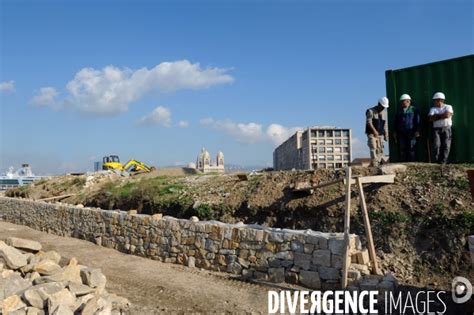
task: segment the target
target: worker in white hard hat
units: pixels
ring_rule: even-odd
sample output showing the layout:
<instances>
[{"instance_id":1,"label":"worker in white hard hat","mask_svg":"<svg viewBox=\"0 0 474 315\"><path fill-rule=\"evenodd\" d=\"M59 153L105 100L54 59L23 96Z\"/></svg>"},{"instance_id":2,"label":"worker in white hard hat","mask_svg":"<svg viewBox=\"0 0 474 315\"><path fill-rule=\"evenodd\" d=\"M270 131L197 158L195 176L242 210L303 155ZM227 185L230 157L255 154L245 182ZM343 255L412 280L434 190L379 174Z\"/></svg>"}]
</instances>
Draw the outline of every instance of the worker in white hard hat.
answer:
<instances>
[{"instance_id":1,"label":"worker in white hard hat","mask_svg":"<svg viewBox=\"0 0 474 315\"><path fill-rule=\"evenodd\" d=\"M377 105L371 108L366 111L366 125L365 132L368 138L368 144L370 152L372 166L379 166L382 161L384 150L384 146L383 142L388 140L388 133L387 114L385 109L389 107L389 101L387 97L381 97L378 101Z\"/></svg>"},{"instance_id":2,"label":"worker in white hard hat","mask_svg":"<svg viewBox=\"0 0 474 315\"><path fill-rule=\"evenodd\" d=\"M451 105L445 104L445 95L441 92L437 92L432 97L434 105L430 110L429 115L428 113L429 120L433 125L433 157L434 161L441 164L445 164L447 163L451 145L452 133L451 129L452 125L453 108Z\"/></svg>"},{"instance_id":3,"label":"worker in white hard hat","mask_svg":"<svg viewBox=\"0 0 474 315\"><path fill-rule=\"evenodd\" d=\"M414 162L416 159L416 145L417 139L420 135L421 120L419 110L411 104L411 97L407 94L402 94L399 100L402 109L396 114L394 126L395 127L394 138L399 147L400 159L403 162Z\"/></svg>"}]
</instances>

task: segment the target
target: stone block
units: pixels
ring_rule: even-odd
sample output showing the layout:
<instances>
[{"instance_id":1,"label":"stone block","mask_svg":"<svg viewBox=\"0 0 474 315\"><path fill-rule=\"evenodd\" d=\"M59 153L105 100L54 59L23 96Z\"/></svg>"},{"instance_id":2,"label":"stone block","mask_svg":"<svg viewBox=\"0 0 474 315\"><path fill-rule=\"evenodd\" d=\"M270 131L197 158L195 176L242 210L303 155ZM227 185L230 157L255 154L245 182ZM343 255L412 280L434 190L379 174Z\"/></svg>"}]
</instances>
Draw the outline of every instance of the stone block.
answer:
<instances>
[{"instance_id":1,"label":"stone block","mask_svg":"<svg viewBox=\"0 0 474 315\"><path fill-rule=\"evenodd\" d=\"M227 272L235 274L241 274L242 270L242 266L239 264L235 262L230 264L227 267Z\"/></svg>"},{"instance_id":2,"label":"stone block","mask_svg":"<svg viewBox=\"0 0 474 315\"><path fill-rule=\"evenodd\" d=\"M366 248L365 250L357 252L356 255L357 259L357 263L359 264L366 265L368 264L370 260L369 256L368 251Z\"/></svg>"},{"instance_id":3,"label":"stone block","mask_svg":"<svg viewBox=\"0 0 474 315\"><path fill-rule=\"evenodd\" d=\"M3 259L8 267L12 269L18 269L28 264L27 259L18 249L17 249L8 245L4 242L0 240L0 258L4 258Z\"/></svg>"},{"instance_id":4,"label":"stone block","mask_svg":"<svg viewBox=\"0 0 474 315\"><path fill-rule=\"evenodd\" d=\"M293 240L295 241L291 241L291 250L294 252L300 252L300 253L304 252L304 244L301 242L297 240Z\"/></svg>"},{"instance_id":5,"label":"stone block","mask_svg":"<svg viewBox=\"0 0 474 315\"><path fill-rule=\"evenodd\" d=\"M310 268L311 261L312 257L311 255L302 253L294 253L294 265L297 267L299 267L305 270L309 270Z\"/></svg>"},{"instance_id":6,"label":"stone block","mask_svg":"<svg viewBox=\"0 0 474 315\"><path fill-rule=\"evenodd\" d=\"M82 269L81 270L81 274L82 282L87 285L93 288L105 288L106 281L106 277L105 276L101 271L100 269L92 268L84 268Z\"/></svg>"},{"instance_id":7,"label":"stone block","mask_svg":"<svg viewBox=\"0 0 474 315\"><path fill-rule=\"evenodd\" d=\"M3 300L1 304L2 305L1 309L3 314L13 314L15 311L26 308L26 304L22 301L20 297L16 295L11 295Z\"/></svg>"},{"instance_id":8,"label":"stone block","mask_svg":"<svg viewBox=\"0 0 474 315\"><path fill-rule=\"evenodd\" d=\"M237 262L244 268L249 268L250 264L251 263L246 260L242 258L238 257L237 258Z\"/></svg>"},{"instance_id":9,"label":"stone block","mask_svg":"<svg viewBox=\"0 0 474 315\"><path fill-rule=\"evenodd\" d=\"M321 280L320 276L318 272L301 270L299 273L299 282L303 285L309 288L314 289L320 289L321 287Z\"/></svg>"},{"instance_id":10,"label":"stone block","mask_svg":"<svg viewBox=\"0 0 474 315\"><path fill-rule=\"evenodd\" d=\"M349 270L348 273L348 279L355 281L359 280L361 279L361 275L360 271L356 270Z\"/></svg>"},{"instance_id":11,"label":"stone block","mask_svg":"<svg viewBox=\"0 0 474 315\"><path fill-rule=\"evenodd\" d=\"M352 263L350 267L351 270L357 270L361 272L361 274L366 275L370 274L369 269L367 265L364 265Z\"/></svg>"},{"instance_id":12,"label":"stone block","mask_svg":"<svg viewBox=\"0 0 474 315\"><path fill-rule=\"evenodd\" d=\"M328 240L328 246L332 254L342 256L344 253L344 239L339 239L333 238Z\"/></svg>"},{"instance_id":13,"label":"stone block","mask_svg":"<svg viewBox=\"0 0 474 315\"><path fill-rule=\"evenodd\" d=\"M338 269L342 269L343 263L343 257L339 255L332 255L331 258L331 267Z\"/></svg>"},{"instance_id":14,"label":"stone block","mask_svg":"<svg viewBox=\"0 0 474 315\"><path fill-rule=\"evenodd\" d=\"M316 265L330 267L331 265L331 251L327 249L320 249L318 250L314 250L313 254L312 255L312 263Z\"/></svg>"},{"instance_id":15,"label":"stone block","mask_svg":"<svg viewBox=\"0 0 474 315\"><path fill-rule=\"evenodd\" d=\"M285 269L283 268L269 268L268 271L268 277L269 281L276 283L280 283L285 281Z\"/></svg>"},{"instance_id":16,"label":"stone block","mask_svg":"<svg viewBox=\"0 0 474 315\"><path fill-rule=\"evenodd\" d=\"M282 243L277 246L278 251L287 251L292 250L291 247L290 243L286 242Z\"/></svg>"},{"instance_id":17,"label":"stone block","mask_svg":"<svg viewBox=\"0 0 474 315\"><path fill-rule=\"evenodd\" d=\"M190 256L189 258L188 256L187 262L187 266L191 268L195 268L195 264L196 260L195 257Z\"/></svg>"},{"instance_id":18,"label":"stone block","mask_svg":"<svg viewBox=\"0 0 474 315\"><path fill-rule=\"evenodd\" d=\"M304 253L308 254L312 254L314 250L315 246L316 245L310 244L304 244Z\"/></svg>"},{"instance_id":19,"label":"stone block","mask_svg":"<svg viewBox=\"0 0 474 315\"><path fill-rule=\"evenodd\" d=\"M276 253L275 258L283 260L290 260L294 259L294 255L293 252L289 251L283 251L285 252L280 252Z\"/></svg>"},{"instance_id":20,"label":"stone block","mask_svg":"<svg viewBox=\"0 0 474 315\"><path fill-rule=\"evenodd\" d=\"M257 280L266 280L268 278L268 274L265 272L258 271L254 271L254 278Z\"/></svg>"},{"instance_id":21,"label":"stone block","mask_svg":"<svg viewBox=\"0 0 474 315\"><path fill-rule=\"evenodd\" d=\"M8 239L7 237L6 243L10 246L20 249L28 251L36 252L42 249L42 245L39 242L20 238L13 237L9 237Z\"/></svg>"},{"instance_id":22,"label":"stone block","mask_svg":"<svg viewBox=\"0 0 474 315\"><path fill-rule=\"evenodd\" d=\"M379 169L380 174L383 175L388 175L400 173L405 173L407 168L407 166L402 164L388 164L386 165L382 165Z\"/></svg>"},{"instance_id":23,"label":"stone block","mask_svg":"<svg viewBox=\"0 0 474 315\"><path fill-rule=\"evenodd\" d=\"M335 268L329 267L325 267L321 266L318 270L319 270L319 274L321 278L321 279L328 280L336 280L340 279L340 270Z\"/></svg>"},{"instance_id":24,"label":"stone block","mask_svg":"<svg viewBox=\"0 0 474 315\"><path fill-rule=\"evenodd\" d=\"M61 291L54 293L50 295L47 301L48 309L48 311L52 313L59 305L62 305L71 308L75 305L75 298L73 294L67 289L62 289Z\"/></svg>"},{"instance_id":25,"label":"stone block","mask_svg":"<svg viewBox=\"0 0 474 315\"><path fill-rule=\"evenodd\" d=\"M61 267L56 263L49 259L45 259L34 265L32 269L37 272L41 275L52 275L61 271Z\"/></svg>"},{"instance_id":26,"label":"stone block","mask_svg":"<svg viewBox=\"0 0 474 315\"><path fill-rule=\"evenodd\" d=\"M283 238L283 233L281 232L277 232L273 231L269 233L268 239L269 241L275 243L283 243L284 239Z\"/></svg>"}]
</instances>

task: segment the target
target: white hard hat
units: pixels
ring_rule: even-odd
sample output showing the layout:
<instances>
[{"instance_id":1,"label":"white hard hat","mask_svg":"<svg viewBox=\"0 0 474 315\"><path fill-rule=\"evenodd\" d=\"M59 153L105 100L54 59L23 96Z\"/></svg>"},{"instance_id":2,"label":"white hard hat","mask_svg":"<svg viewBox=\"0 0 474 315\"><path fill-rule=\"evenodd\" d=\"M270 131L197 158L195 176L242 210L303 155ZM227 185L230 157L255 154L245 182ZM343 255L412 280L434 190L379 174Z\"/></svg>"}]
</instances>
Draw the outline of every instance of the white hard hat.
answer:
<instances>
[{"instance_id":1,"label":"white hard hat","mask_svg":"<svg viewBox=\"0 0 474 315\"><path fill-rule=\"evenodd\" d=\"M445 96L444 93L440 92L436 92L433 96L432 100L433 98L433 100L437 99L441 99L445 100Z\"/></svg>"},{"instance_id":2,"label":"white hard hat","mask_svg":"<svg viewBox=\"0 0 474 315\"><path fill-rule=\"evenodd\" d=\"M378 100L378 104L379 104L385 108L388 108L389 106L389 101L387 97L382 97Z\"/></svg>"},{"instance_id":3,"label":"white hard hat","mask_svg":"<svg viewBox=\"0 0 474 315\"><path fill-rule=\"evenodd\" d=\"M406 100L411 100L411 99L410 95L406 94L402 94L404 95L401 95L399 100L401 101Z\"/></svg>"}]
</instances>

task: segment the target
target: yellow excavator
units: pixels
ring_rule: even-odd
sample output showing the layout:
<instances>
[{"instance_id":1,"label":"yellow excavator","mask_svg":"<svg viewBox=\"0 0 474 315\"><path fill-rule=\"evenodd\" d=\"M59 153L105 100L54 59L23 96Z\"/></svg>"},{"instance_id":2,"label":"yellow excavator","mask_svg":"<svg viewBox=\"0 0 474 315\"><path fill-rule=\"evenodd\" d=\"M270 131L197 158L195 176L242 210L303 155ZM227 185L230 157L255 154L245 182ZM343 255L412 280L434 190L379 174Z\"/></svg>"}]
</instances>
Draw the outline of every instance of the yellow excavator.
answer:
<instances>
[{"instance_id":1,"label":"yellow excavator","mask_svg":"<svg viewBox=\"0 0 474 315\"><path fill-rule=\"evenodd\" d=\"M138 161L134 159L130 159L127 163L121 165L119 156L115 155L103 156L102 170L116 170L130 172L150 172L156 169L155 167L149 166L143 162Z\"/></svg>"}]
</instances>

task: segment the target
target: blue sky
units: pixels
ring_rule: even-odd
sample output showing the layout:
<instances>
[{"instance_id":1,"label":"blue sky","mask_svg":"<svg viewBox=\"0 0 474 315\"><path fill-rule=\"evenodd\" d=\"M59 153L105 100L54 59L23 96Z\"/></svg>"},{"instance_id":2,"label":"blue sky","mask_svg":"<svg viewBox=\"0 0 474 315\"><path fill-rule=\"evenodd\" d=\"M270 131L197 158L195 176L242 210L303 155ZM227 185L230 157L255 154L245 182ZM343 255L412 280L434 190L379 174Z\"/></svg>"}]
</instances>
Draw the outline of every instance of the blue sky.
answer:
<instances>
[{"instance_id":1,"label":"blue sky","mask_svg":"<svg viewBox=\"0 0 474 315\"><path fill-rule=\"evenodd\" d=\"M225 154L227 163L246 165L271 165L274 146L298 127L314 125L333 125L352 128L355 139L354 156L366 155L363 112L385 94L384 71L470 54L474 52L473 1L73 1L0 1L0 59L1 170L28 161L38 173L54 173L92 169L93 161L106 154L119 154L123 160L134 158L159 166L187 163L194 160L201 147L205 146L213 156L221 149Z\"/></svg>"}]
</instances>

